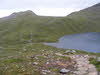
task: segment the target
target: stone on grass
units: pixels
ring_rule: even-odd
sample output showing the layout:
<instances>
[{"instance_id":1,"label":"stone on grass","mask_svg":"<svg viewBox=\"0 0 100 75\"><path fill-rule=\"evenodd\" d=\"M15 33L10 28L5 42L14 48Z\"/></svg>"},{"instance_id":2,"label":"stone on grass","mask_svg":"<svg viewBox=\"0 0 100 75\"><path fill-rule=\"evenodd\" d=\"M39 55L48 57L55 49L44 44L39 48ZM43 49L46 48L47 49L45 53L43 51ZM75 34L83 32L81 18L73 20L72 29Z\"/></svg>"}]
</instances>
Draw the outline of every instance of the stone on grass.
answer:
<instances>
[{"instance_id":1,"label":"stone on grass","mask_svg":"<svg viewBox=\"0 0 100 75\"><path fill-rule=\"evenodd\" d=\"M26 70L22 69L23 72Z\"/></svg>"},{"instance_id":2,"label":"stone on grass","mask_svg":"<svg viewBox=\"0 0 100 75\"><path fill-rule=\"evenodd\" d=\"M74 50L72 50L72 53L76 53L76 51Z\"/></svg>"},{"instance_id":3,"label":"stone on grass","mask_svg":"<svg viewBox=\"0 0 100 75\"><path fill-rule=\"evenodd\" d=\"M60 53L54 53L58 56L64 56Z\"/></svg>"},{"instance_id":4,"label":"stone on grass","mask_svg":"<svg viewBox=\"0 0 100 75\"><path fill-rule=\"evenodd\" d=\"M42 70L42 72L50 73L50 71L48 70Z\"/></svg>"},{"instance_id":5,"label":"stone on grass","mask_svg":"<svg viewBox=\"0 0 100 75\"><path fill-rule=\"evenodd\" d=\"M66 50L65 54L66 53L76 53L76 51L74 50Z\"/></svg>"},{"instance_id":6,"label":"stone on grass","mask_svg":"<svg viewBox=\"0 0 100 75\"><path fill-rule=\"evenodd\" d=\"M36 49L31 49L34 50Z\"/></svg>"},{"instance_id":7,"label":"stone on grass","mask_svg":"<svg viewBox=\"0 0 100 75\"><path fill-rule=\"evenodd\" d=\"M100 58L99 56L97 61L100 62Z\"/></svg>"},{"instance_id":8,"label":"stone on grass","mask_svg":"<svg viewBox=\"0 0 100 75\"><path fill-rule=\"evenodd\" d=\"M33 57L36 59L38 59L38 57Z\"/></svg>"},{"instance_id":9,"label":"stone on grass","mask_svg":"<svg viewBox=\"0 0 100 75\"><path fill-rule=\"evenodd\" d=\"M49 63L50 62L45 63L48 65Z\"/></svg>"},{"instance_id":10,"label":"stone on grass","mask_svg":"<svg viewBox=\"0 0 100 75\"><path fill-rule=\"evenodd\" d=\"M24 67L22 64L21 67Z\"/></svg>"},{"instance_id":11,"label":"stone on grass","mask_svg":"<svg viewBox=\"0 0 100 75\"><path fill-rule=\"evenodd\" d=\"M47 75L47 73L46 72L42 72L42 75Z\"/></svg>"},{"instance_id":12,"label":"stone on grass","mask_svg":"<svg viewBox=\"0 0 100 75\"><path fill-rule=\"evenodd\" d=\"M52 72L48 70L42 70L42 74L44 75L48 75L46 74Z\"/></svg>"},{"instance_id":13,"label":"stone on grass","mask_svg":"<svg viewBox=\"0 0 100 75\"><path fill-rule=\"evenodd\" d=\"M65 74L71 71L69 70L64 68L60 70L60 73Z\"/></svg>"},{"instance_id":14,"label":"stone on grass","mask_svg":"<svg viewBox=\"0 0 100 75\"><path fill-rule=\"evenodd\" d=\"M36 62L34 62L33 65L38 65L38 63Z\"/></svg>"},{"instance_id":15,"label":"stone on grass","mask_svg":"<svg viewBox=\"0 0 100 75\"><path fill-rule=\"evenodd\" d=\"M0 47L0 49L3 49L3 47Z\"/></svg>"},{"instance_id":16,"label":"stone on grass","mask_svg":"<svg viewBox=\"0 0 100 75\"><path fill-rule=\"evenodd\" d=\"M23 50L26 51L27 50L25 46L24 46Z\"/></svg>"}]
</instances>

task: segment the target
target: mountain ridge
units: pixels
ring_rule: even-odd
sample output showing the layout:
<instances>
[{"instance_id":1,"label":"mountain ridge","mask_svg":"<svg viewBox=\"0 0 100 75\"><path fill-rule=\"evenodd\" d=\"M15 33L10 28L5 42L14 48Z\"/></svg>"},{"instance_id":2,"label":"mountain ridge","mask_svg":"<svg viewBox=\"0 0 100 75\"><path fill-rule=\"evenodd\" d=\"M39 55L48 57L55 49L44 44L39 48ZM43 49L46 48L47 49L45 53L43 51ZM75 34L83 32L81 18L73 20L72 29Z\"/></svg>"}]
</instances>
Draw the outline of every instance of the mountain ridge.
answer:
<instances>
[{"instance_id":1,"label":"mountain ridge","mask_svg":"<svg viewBox=\"0 0 100 75\"><path fill-rule=\"evenodd\" d=\"M0 19L0 75L53 75L66 74L64 73L71 75L88 75L97 74L97 69L100 73L100 64L98 60L99 57L100 59L100 53L90 53L79 50L69 49L63 49L57 48L52 46L44 45L44 43L53 43L58 42L58 39L63 36L67 35L83 33L92 32L100 32L100 13L98 8L100 8L100 7L94 9L94 7L90 7L92 8L85 9L78 12L73 13L66 17L55 17L41 16L31 15L34 13L30 12L28 15L26 12L22 12L20 17L19 14L20 13L14 13L14 14L4 18L3 17L1 21ZM86 63L84 67L84 59ZM96 10L98 11L93 11ZM83 70L84 68L84 72Z\"/></svg>"},{"instance_id":2,"label":"mountain ridge","mask_svg":"<svg viewBox=\"0 0 100 75\"><path fill-rule=\"evenodd\" d=\"M9 16L13 16L13 15L17 16L18 15L20 16L23 15L21 16L26 15L32 15L37 16L34 12L30 10L25 10L27 11L15 12L13 13Z\"/></svg>"},{"instance_id":3,"label":"mountain ridge","mask_svg":"<svg viewBox=\"0 0 100 75\"><path fill-rule=\"evenodd\" d=\"M85 9L78 12L75 12L65 17L56 17L40 16L36 15L35 13L29 10L27 11L15 13L11 14L13 15L8 16L6 20L0 21L0 35L2 40L1 45L4 41L4 43L9 43L13 42L13 43L17 42L22 43L26 40L29 40L31 31L34 35L32 36L33 40L31 41L36 42L57 42L60 37L66 35L78 33L91 32L100 32L100 15L99 17L100 13L99 12L100 10L98 6L100 4L96 4L98 5L95 5L91 7Z\"/></svg>"}]
</instances>

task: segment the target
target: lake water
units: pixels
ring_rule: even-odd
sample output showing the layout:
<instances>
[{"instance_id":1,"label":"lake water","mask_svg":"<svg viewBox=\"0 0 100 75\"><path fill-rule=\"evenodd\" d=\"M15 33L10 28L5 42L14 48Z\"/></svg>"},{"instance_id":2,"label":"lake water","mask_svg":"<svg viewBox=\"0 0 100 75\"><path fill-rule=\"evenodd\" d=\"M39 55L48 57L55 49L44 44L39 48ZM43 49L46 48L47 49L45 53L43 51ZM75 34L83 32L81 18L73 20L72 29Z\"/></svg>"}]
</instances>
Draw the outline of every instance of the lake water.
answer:
<instances>
[{"instance_id":1,"label":"lake water","mask_svg":"<svg viewBox=\"0 0 100 75\"><path fill-rule=\"evenodd\" d=\"M87 32L89 33L76 34L64 36L60 38L58 43L45 43L46 45L50 45L54 46L58 48L72 49L87 51L88 52L100 53L100 32Z\"/></svg>"}]
</instances>

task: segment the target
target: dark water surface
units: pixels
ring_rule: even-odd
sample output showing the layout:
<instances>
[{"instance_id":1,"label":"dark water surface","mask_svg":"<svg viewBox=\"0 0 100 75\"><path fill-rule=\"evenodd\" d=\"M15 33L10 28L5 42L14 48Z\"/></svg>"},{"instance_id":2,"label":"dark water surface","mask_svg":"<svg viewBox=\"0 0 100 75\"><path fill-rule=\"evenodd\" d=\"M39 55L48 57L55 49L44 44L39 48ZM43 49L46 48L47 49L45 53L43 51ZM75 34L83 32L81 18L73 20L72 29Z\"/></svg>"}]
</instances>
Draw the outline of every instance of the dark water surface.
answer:
<instances>
[{"instance_id":1,"label":"dark water surface","mask_svg":"<svg viewBox=\"0 0 100 75\"><path fill-rule=\"evenodd\" d=\"M64 36L60 38L58 43L45 43L46 45L50 45L54 46L58 48L74 49L81 50L89 52L100 53L100 32L87 32L89 33L76 34Z\"/></svg>"}]
</instances>

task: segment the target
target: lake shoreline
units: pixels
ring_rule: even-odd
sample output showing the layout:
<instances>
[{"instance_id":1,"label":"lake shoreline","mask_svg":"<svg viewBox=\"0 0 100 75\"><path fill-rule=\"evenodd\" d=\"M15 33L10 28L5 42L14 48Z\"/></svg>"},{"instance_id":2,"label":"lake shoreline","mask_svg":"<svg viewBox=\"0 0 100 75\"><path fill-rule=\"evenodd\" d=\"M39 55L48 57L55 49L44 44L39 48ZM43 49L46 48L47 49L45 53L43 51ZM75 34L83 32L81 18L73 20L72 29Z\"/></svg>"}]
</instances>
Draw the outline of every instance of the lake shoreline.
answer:
<instances>
[{"instance_id":1,"label":"lake shoreline","mask_svg":"<svg viewBox=\"0 0 100 75\"><path fill-rule=\"evenodd\" d=\"M100 40L99 42L100 38L99 40L100 36L100 32L89 32L87 33L78 34L68 35L64 36L59 39L59 42L55 43L44 43L45 45L49 45L54 46L58 48L70 49L81 50L89 52L98 53L100 53L100 49L99 51L100 47L99 44L100 46Z\"/></svg>"}]
</instances>

